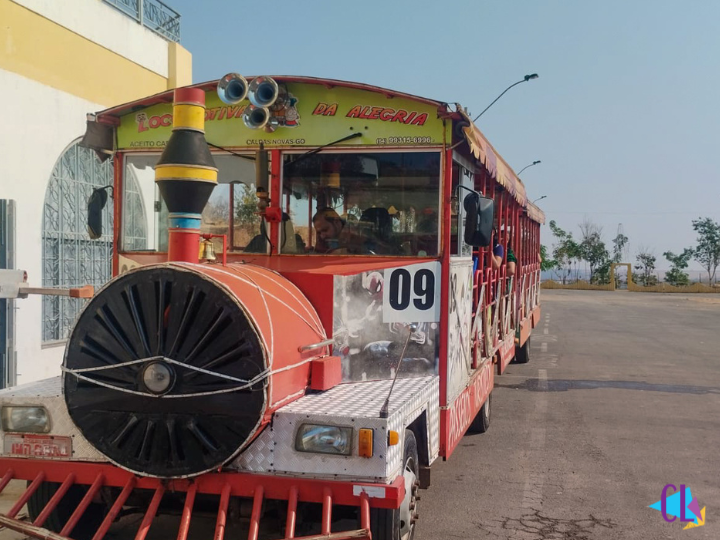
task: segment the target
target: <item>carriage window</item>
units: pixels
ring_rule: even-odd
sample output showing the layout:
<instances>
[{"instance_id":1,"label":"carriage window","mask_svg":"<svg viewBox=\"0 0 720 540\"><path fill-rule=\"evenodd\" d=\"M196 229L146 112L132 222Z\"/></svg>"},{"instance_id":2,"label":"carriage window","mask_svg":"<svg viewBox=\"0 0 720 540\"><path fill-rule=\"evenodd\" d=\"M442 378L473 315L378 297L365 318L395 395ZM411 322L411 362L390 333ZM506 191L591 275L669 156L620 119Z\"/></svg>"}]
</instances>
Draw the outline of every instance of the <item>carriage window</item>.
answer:
<instances>
[{"instance_id":1,"label":"carriage window","mask_svg":"<svg viewBox=\"0 0 720 540\"><path fill-rule=\"evenodd\" d=\"M474 189L473 173L458 163L453 161L452 178L452 185L453 195L457 203L453 204L451 218L451 255L468 256L472 256L472 247L464 242L464 232L466 219L466 215L463 202L469 192L465 189L458 187L458 184L470 190Z\"/></svg>"},{"instance_id":2,"label":"carriage window","mask_svg":"<svg viewBox=\"0 0 720 540\"><path fill-rule=\"evenodd\" d=\"M285 239L286 247L280 249L282 253L334 254L408 256L436 256L438 252L440 157L439 152L398 152L394 153L325 153L306 156L299 154L284 155L283 168L283 200Z\"/></svg>"},{"instance_id":3,"label":"carriage window","mask_svg":"<svg viewBox=\"0 0 720 540\"><path fill-rule=\"evenodd\" d=\"M253 160L231 155L215 155L213 157L218 168L218 181L202 214L201 232L207 234L228 234L228 249L238 251L248 250L257 253L266 251L265 235L262 229L255 187L255 165ZM160 155L127 155L125 166L125 178L135 177L135 183L124 182L123 197L123 220L121 245L123 251L167 251L167 208L156 186L154 167ZM137 232L140 222L147 228L146 234L140 236ZM222 242L218 241L217 252L220 252Z\"/></svg>"}]
</instances>

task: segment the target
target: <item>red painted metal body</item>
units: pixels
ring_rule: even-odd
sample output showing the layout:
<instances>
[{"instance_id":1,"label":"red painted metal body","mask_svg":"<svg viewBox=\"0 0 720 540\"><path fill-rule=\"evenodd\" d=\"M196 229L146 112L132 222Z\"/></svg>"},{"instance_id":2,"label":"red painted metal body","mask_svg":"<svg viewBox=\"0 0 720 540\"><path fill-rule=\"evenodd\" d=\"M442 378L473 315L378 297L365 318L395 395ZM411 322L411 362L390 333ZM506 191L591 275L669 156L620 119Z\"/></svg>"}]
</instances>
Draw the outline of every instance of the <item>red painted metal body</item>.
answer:
<instances>
[{"instance_id":1,"label":"red painted metal body","mask_svg":"<svg viewBox=\"0 0 720 540\"><path fill-rule=\"evenodd\" d=\"M468 385L455 400L450 408L441 410L441 443L440 454L447 459L451 455L491 392L494 384L494 373L491 360L484 360L480 366L475 372Z\"/></svg>"},{"instance_id":2,"label":"red painted metal body","mask_svg":"<svg viewBox=\"0 0 720 540\"><path fill-rule=\"evenodd\" d=\"M369 507L398 508L405 494L403 477L399 477L392 484L380 486L362 482L341 482L228 472L206 474L191 480L164 480L136 476L113 465L90 463L0 458L0 493L13 480L33 480L11 511L0 517L0 525L29 535L35 538L56 540L72 536L72 532L98 490L104 487L123 488L94 536L94 540L102 539L134 489L152 490L153 496L134 538L141 540L147 535L165 493L186 493L177 539L182 540L187 538L194 502L198 494L220 496L214 539L223 540L227 523L227 514L230 497L241 497L253 500L248 539L257 539L263 502L270 499L288 501L285 538L295 538L296 513L298 500L322 505L322 535L304 538L363 539L370 540ZM14 518L42 481L61 483L65 491L74 485L91 486L85 497L59 534L42 528L47 516L56 508L62 496L53 497L32 524ZM331 532L332 510L335 505L359 507L360 529L341 532ZM386 497L377 499L368 497L367 489L379 487L385 490Z\"/></svg>"},{"instance_id":3,"label":"red painted metal body","mask_svg":"<svg viewBox=\"0 0 720 540\"><path fill-rule=\"evenodd\" d=\"M313 306L297 287L280 275L264 267L250 264L204 265L199 264L189 265L176 266L201 273L221 284L225 289L242 303L248 317L252 319L266 350L267 367L271 372L262 425L270 421L273 412L281 406L301 397L309 385L311 363L314 359L331 354L330 346L304 351L300 350L305 346L317 343L327 339L327 335Z\"/></svg>"}]
</instances>

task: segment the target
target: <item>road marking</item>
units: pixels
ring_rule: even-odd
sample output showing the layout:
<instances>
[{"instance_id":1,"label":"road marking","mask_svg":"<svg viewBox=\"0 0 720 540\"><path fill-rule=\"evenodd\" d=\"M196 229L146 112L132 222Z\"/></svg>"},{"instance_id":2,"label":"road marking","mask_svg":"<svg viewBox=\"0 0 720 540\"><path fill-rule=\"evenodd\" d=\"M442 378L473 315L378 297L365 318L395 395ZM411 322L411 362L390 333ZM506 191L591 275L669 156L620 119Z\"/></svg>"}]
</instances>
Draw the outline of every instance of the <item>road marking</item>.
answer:
<instances>
[{"instance_id":1,"label":"road marking","mask_svg":"<svg viewBox=\"0 0 720 540\"><path fill-rule=\"evenodd\" d=\"M548 328L544 328L543 334L546 335L550 334L549 333L549 329Z\"/></svg>"},{"instance_id":2,"label":"road marking","mask_svg":"<svg viewBox=\"0 0 720 540\"><path fill-rule=\"evenodd\" d=\"M541 352L546 353L547 351L547 342L542 342L541 345Z\"/></svg>"},{"instance_id":3,"label":"road marking","mask_svg":"<svg viewBox=\"0 0 720 540\"><path fill-rule=\"evenodd\" d=\"M538 387L539 391L535 411L531 419L532 425L537 426L532 428L530 436L529 450L530 454L540 455L544 450L546 439L546 431L545 416L547 411L548 403L547 394L548 386L547 369L538 369ZM528 470L526 476L521 506L523 511L532 510L539 510L542 506L542 494L545 476L544 472Z\"/></svg>"},{"instance_id":4,"label":"road marking","mask_svg":"<svg viewBox=\"0 0 720 540\"><path fill-rule=\"evenodd\" d=\"M538 387L542 392L546 392L548 390L547 369L538 369L538 379L539 377ZM545 403L548 400L545 398ZM541 396L543 395L545 394L541 394Z\"/></svg>"}]
</instances>

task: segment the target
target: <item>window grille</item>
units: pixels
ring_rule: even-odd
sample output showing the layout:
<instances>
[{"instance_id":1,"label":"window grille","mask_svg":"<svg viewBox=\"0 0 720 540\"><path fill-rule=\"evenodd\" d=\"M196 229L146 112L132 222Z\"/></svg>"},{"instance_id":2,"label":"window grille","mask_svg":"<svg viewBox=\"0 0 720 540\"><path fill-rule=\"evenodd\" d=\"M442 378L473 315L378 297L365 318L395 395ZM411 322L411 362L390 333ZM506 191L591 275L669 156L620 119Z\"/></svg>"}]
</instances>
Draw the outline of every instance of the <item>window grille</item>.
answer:
<instances>
[{"instance_id":1,"label":"window grille","mask_svg":"<svg viewBox=\"0 0 720 540\"><path fill-rule=\"evenodd\" d=\"M79 146L76 140L62 155L55 165L46 191L43 215L42 250L43 286L66 288L90 284L98 288L105 284L112 276L112 264L113 200L109 197L103 212L103 235L98 240L90 240L87 231L87 202L94 188L113 185L113 167L111 158L101 163L93 151ZM66 297L42 296L42 338L44 343L67 339L78 314L84 304L84 300ZM134 196L129 197L127 214L132 221L135 240L140 247L146 243L146 223L136 179L131 174L126 179Z\"/></svg>"}]
</instances>

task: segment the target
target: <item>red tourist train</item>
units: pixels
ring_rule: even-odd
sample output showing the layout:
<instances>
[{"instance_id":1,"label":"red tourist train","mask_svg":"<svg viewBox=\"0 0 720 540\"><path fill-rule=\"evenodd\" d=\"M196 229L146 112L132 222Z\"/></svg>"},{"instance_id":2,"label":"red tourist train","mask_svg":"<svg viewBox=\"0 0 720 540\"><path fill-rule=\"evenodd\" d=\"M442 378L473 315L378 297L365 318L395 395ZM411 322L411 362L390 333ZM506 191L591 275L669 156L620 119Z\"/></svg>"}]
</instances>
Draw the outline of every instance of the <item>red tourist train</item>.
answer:
<instances>
[{"instance_id":1,"label":"red tourist train","mask_svg":"<svg viewBox=\"0 0 720 540\"><path fill-rule=\"evenodd\" d=\"M144 515L135 538L144 539L158 514L177 511L181 516L177 538L185 540L194 514L210 509L215 517L215 539L237 525L253 540L266 530L275 537L410 539L418 518L418 489L429 487L431 464L450 457L467 429L488 430L494 377L503 373L511 361L528 362L530 333L539 321L539 233L544 214L527 199L524 186L459 106L362 84L305 77L244 77L232 73L220 80L169 91L91 115L83 143L114 164L113 200L108 204L107 190L95 190L88 205L88 231L93 239L102 235L102 223L112 223L113 279L86 302L67 343L61 376L0 391L3 447L0 456L0 490L13 480L27 481L27 490L0 519L0 525L40 538L103 538L114 521L134 509ZM17 518L27 503L29 520Z\"/></svg>"}]
</instances>

